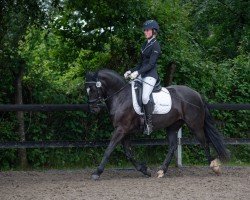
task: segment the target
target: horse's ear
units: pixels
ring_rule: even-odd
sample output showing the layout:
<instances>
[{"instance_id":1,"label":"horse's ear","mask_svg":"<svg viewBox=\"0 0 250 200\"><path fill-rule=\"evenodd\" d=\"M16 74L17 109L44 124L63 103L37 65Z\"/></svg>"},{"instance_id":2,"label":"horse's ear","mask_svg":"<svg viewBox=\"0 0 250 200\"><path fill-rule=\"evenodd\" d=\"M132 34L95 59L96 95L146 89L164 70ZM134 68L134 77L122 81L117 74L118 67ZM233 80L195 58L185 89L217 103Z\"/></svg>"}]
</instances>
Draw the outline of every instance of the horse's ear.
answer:
<instances>
[{"instance_id":1,"label":"horse's ear","mask_svg":"<svg viewBox=\"0 0 250 200\"><path fill-rule=\"evenodd\" d=\"M93 78L94 74L95 73L91 71L87 71L85 76L87 80L91 80Z\"/></svg>"}]
</instances>

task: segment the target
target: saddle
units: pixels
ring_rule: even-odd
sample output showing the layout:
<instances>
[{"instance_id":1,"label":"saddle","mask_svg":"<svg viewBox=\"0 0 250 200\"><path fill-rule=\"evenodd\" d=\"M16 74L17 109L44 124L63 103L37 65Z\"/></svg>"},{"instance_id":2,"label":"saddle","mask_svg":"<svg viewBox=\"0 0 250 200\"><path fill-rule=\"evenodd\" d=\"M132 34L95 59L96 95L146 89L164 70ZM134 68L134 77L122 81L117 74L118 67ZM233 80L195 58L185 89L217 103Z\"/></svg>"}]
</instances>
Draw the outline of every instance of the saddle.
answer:
<instances>
[{"instance_id":1,"label":"saddle","mask_svg":"<svg viewBox=\"0 0 250 200\"><path fill-rule=\"evenodd\" d=\"M138 104L141 108L142 110L143 105L142 101L143 83L139 81L135 80L135 84L134 86L136 97ZM152 93L151 93L149 98L151 102L152 102L154 106L155 104L153 96L153 92L154 93L160 92L162 88L161 85L160 79L158 78L155 85L154 86Z\"/></svg>"},{"instance_id":2,"label":"saddle","mask_svg":"<svg viewBox=\"0 0 250 200\"><path fill-rule=\"evenodd\" d=\"M157 80L157 81L149 98L151 103L154 105L154 109L152 114L164 114L168 113L171 109L172 105L172 102L170 93L167 88L163 87L161 87L160 80ZM142 94L143 86L142 82L138 81L139 80L135 80L131 82L131 86L132 98L133 107L135 111L138 115L143 115L143 109Z\"/></svg>"}]
</instances>

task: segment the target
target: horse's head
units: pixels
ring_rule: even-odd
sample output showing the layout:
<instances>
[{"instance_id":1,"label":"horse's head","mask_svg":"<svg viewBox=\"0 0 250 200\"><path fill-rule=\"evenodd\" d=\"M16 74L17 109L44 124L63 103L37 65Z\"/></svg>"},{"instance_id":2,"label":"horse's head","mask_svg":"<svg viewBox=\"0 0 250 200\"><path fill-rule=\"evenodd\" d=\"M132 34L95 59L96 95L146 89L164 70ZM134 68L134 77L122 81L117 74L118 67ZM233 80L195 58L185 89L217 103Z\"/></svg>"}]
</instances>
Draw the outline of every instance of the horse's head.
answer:
<instances>
[{"instance_id":1,"label":"horse's head","mask_svg":"<svg viewBox=\"0 0 250 200\"><path fill-rule=\"evenodd\" d=\"M92 73L94 72L87 72L86 77L85 87L87 92L88 102L90 109L91 112L96 113L100 112L101 108L100 109L100 104L101 104L104 97L102 82L100 81L98 76L98 72Z\"/></svg>"},{"instance_id":2,"label":"horse's head","mask_svg":"<svg viewBox=\"0 0 250 200\"><path fill-rule=\"evenodd\" d=\"M103 69L96 72L88 72L86 75L86 80L85 85L87 92L88 98L88 102L90 106L90 111L96 113L100 111L100 104L106 103L106 99L111 100L114 94L125 85L125 81L119 74L112 70L107 69Z\"/></svg>"}]
</instances>

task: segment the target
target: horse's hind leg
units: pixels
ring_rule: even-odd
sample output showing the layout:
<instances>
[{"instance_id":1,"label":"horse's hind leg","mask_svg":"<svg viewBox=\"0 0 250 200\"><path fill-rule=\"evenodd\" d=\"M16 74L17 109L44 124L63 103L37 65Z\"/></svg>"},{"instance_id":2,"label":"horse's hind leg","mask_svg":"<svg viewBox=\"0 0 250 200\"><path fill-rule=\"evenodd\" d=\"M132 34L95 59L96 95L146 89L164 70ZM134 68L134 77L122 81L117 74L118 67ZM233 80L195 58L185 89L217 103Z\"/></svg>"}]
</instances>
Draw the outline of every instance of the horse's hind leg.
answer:
<instances>
[{"instance_id":1,"label":"horse's hind leg","mask_svg":"<svg viewBox=\"0 0 250 200\"><path fill-rule=\"evenodd\" d=\"M200 129L191 129L191 130L195 135L197 139L200 143L203 148L204 148L205 154L207 158L208 163L214 172L218 175L221 173L220 164L218 160L217 159L213 160L211 156L210 151L209 143L205 135L204 130L203 128L198 128Z\"/></svg>"},{"instance_id":2,"label":"horse's hind leg","mask_svg":"<svg viewBox=\"0 0 250 200\"><path fill-rule=\"evenodd\" d=\"M159 178L163 177L167 171L167 170L172 159L177 148L177 133L179 129L180 129L184 122L181 120L178 121L174 123L174 124L167 128L168 139L169 143L169 147L168 154L167 154L165 159L162 165L158 171L157 173L158 177Z\"/></svg>"},{"instance_id":3,"label":"horse's hind leg","mask_svg":"<svg viewBox=\"0 0 250 200\"><path fill-rule=\"evenodd\" d=\"M122 144L124 148L125 154L128 160L133 164L136 169L144 174L144 175L151 176L151 174L146 165L147 164L141 163L139 163L139 162L135 160L131 147L130 139L127 137L125 137L122 142Z\"/></svg>"},{"instance_id":4,"label":"horse's hind leg","mask_svg":"<svg viewBox=\"0 0 250 200\"><path fill-rule=\"evenodd\" d=\"M203 148L204 148L205 154L207 158L208 164L210 164L212 160L211 156L210 151L209 143L206 138L205 135L203 128L195 129L191 129L190 127L191 131L195 134L195 136L200 143Z\"/></svg>"}]
</instances>

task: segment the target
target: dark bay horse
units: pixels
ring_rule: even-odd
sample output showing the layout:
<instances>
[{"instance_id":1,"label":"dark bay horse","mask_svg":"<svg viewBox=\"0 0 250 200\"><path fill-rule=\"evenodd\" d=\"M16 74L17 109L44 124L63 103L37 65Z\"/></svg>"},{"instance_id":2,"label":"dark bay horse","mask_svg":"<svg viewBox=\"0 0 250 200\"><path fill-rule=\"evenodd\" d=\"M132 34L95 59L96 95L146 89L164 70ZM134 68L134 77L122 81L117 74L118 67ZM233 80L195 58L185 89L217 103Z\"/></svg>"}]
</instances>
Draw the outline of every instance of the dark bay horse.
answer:
<instances>
[{"instance_id":1,"label":"dark bay horse","mask_svg":"<svg viewBox=\"0 0 250 200\"><path fill-rule=\"evenodd\" d=\"M130 145L130 140L128 136L137 132L141 131L142 117L140 116L133 110L132 99L131 85L127 83L119 74L114 71L106 69L102 69L94 73L89 71L86 75L86 82L85 84L87 91L90 107L93 112L99 112L100 110L99 104L104 102L108 108L114 128L110 142L105 152L102 160L96 171L92 175L93 180L97 180L103 172L106 164L112 152L120 142L123 146L125 151L126 157L130 160L137 170L150 177L151 175L150 171L146 165L139 162L134 158ZM208 162L214 171L219 173L219 166L216 159L212 160L210 153L209 143L212 144L221 160L225 161L229 160L230 156L228 151L225 146L222 137L215 127L207 106L199 93L186 86L176 86L167 87L172 97L172 109L166 114L158 115L154 114L152 119L153 125L153 131L161 129L166 129L169 143L169 150L163 163L157 173L159 177L163 177L167 170L175 151L177 148L177 133L181 126L185 123L193 133L204 149Z\"/></svg>"}]
</instances>

